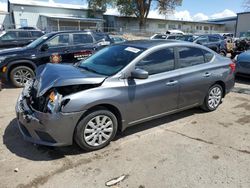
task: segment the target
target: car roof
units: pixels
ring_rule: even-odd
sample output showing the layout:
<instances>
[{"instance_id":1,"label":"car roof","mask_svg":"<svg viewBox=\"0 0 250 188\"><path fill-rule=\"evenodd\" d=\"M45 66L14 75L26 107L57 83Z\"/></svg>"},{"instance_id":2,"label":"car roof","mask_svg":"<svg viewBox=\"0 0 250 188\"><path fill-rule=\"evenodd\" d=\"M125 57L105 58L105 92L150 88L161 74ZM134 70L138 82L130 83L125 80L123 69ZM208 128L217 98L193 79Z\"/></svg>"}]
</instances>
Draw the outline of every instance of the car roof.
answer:
<instances>
[{"instance_id":1,"label":"car roof","mask_svg":"<svg viewBox=\"0 0 250 188\"><path fill-rule=\"evenodd\" d=\"M107 33L94 31L88 30L69 30L67 31L61 31L53 32L51 33L56 34L71 33L92 33L101 34L105 34Z\"/></svg>"},{"instance_id":2,"label":"car roof","mask_svg":"<svg viewBox=\"0 0 250 188\"><path fill-rule=\"evenodd\" d=\"M121 44L122 45L132 46L134 47L147 49L152 47L164 44L168 44L169 42L169 44L178 43L178 44L182 42L174 40L162 39L164 40L158 39L160 40L135 40L127 41Z\"/></svg>"},{"instance_id":3,"label":"car roof","mask_svg":"<svg viewBox=\"0 0 250 188\"><path fill-rule=\"evenodd\" d=\"M16 32L20 31L24 32L35 31L41 32L43 31L36 29L38 30L30 29L25 29L27 30L21 29L9 29L5 30L5 32L16 31Z\"/></svg>"}]
</instances>

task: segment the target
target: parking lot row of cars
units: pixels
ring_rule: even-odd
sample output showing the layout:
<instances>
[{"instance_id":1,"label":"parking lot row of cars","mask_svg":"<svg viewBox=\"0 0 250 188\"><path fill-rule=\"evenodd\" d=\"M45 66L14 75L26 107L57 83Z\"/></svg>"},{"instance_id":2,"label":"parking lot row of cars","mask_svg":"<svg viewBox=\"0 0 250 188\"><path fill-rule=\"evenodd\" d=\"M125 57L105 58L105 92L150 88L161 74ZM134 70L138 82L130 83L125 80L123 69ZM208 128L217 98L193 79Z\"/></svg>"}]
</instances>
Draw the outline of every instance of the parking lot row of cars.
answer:
<instances>
[{"instance_id":1,"label":"parking lot row of cars","mask_svg":"<svg viewBox=\"0 0 250 188\"><path fill-rule=\"evenodd\" d=\"M161 39L166 40L175 40L191 42L205 46L220 54L226 57L229 53L232 60L234 58L237 63L237 71L236 69L237 74L244 76L249 76L250 74L250 52L247 50L250 50L250 38L245 37L243 38L238 38L240 39L233 38L233 34L227 34L223 35L219 34L208 34L198 35L179 33L170 34L166 33L167 34L154 34L151 38L151 40L157 40Z\"/></svg>"},{"instance_id":2,"label":"parking lot row of cars","mask_svg":"<svg viewBox=\"0 0 250 188\"><path fill-rule=\"evenodd\" d=\"M0 72L1 76L4 80L11 81L14 86L19 87L23 87L27 81L35 75L35 69L42 64L47 63L70 63L74 64L87 57L106 46L113 43L121 43L126 41L125 39L114 36L112 37L105 33L92 31L70 31L54 32L45 34L41 31L34 28L24 28L26 29L12 30L0 33ZM241 52L246 50L246 44L244 49L242 49L243 43L242 41L236 43L241 51L234 54L225 39L221 35L217 34L195 36L195 35L180 33L168 34L156 34L151 37L152 40L164 39L186 41L191 42L205 46L220 54L226 56L230 51L235 56ZM249 74L250 70L249 66L248 53L245 55L241 55L237 57L238 63L237 69L238 73Z\"/></svg>"}]
</instances>

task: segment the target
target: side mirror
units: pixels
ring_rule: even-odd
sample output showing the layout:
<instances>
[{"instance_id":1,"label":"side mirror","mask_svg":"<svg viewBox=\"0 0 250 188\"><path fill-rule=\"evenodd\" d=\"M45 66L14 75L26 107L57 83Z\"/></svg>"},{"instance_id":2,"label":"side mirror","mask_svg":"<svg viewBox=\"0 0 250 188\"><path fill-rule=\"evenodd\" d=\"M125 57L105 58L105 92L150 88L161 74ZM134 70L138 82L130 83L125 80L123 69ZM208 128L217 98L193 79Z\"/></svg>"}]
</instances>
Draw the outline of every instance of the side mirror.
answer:
<instances>
[{"instance_id":1,"label":"side mirror","mask_svg":"<svg viewBox=\"0 0 250 188\"><path fill-rule=\"evenodd\" d=\"M137 79L147 79L149 75L148 72L142 69L137 68L131 72L131 77Z\"/></svg>"},{"instance_id":2,"label":"side mirror","mask_svg":"<svg viewBox=\"0 0 250 188\"><path fill-rule=\"evenodd\" d=\"M41 51L47 51L49 48L48 44L43 44L41 47Z\"/></svg>"}]
</instances>

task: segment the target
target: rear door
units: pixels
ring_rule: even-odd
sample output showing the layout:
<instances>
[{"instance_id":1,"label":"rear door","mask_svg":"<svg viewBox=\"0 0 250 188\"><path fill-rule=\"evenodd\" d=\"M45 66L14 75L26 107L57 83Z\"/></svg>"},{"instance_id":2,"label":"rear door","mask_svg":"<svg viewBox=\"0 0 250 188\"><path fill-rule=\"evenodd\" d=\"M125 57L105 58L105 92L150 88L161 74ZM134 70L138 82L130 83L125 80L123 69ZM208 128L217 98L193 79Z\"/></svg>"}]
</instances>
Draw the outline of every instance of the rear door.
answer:
<instances>
[{"instance_id":1,"label":"rear door","mask_svg":"<svg viewBox=\"0 0 250 188\"><path fill-rule=\"evenodd\" d=\"M129 108L128 110L134 113L127 113L131 116L129 118L133 122L129 124L140 122L142 120L151 116L156 116L177 109L179 90L179 73L175 69L175 57L174 48L164 48L151 53L144 58L138 63L136 64L136 68L139 68L148 71L149 75L148 79L139 80L141 79L128 79L127 83L128 87L128 92L130 100Z\"/></svg>"},{"instance_id":2,"label":"rear door","mask_svg":"<svg viewBox=\"0 0 250 188\"><path fill-rule=\"evenodd\" d=\"M24 46L32 42L31 33L29 31L25 31L25 30L23 31L18 31L17 33L18 35L17 40L18 46Z\"/></svg>"},{"instance_id":3,"label":"rear door","mask_svg":"<svg viewBox=\"0 0 250 188\"><path fill-rule=\"evenodd\" d=\"M72 36L72 46L70 50L70 55L72 58L72 63L75 63L81 60L86 58L91 55L94 51L94 45L93 47L94 40L91 34L87 33L73 33Z\"/></svg>"},{"instance_id":4,"label":"rear door","mask_svg":"<svg viewBox=\"0 0 250 188\"><path fill-rule=\"evenodd\" d=\"M208 37L209 41L209 48L213 50L214 50L214 51L219 53L220 51L220 47L221 39L219 37L215 36L210 36Z\"/></svg>"},{"instance_id":5,"label":"rear door","mask_svg":"<svg viewBox=\"0 0 250 188\"><path fill-rule=\"evenodd\" d=\"M180 89L179 108L190 107L194 105L201 104L203 101L208 89L211 85L213 81L212 78L213 74L213 70L212 63L209 62L214 58L214 54L208 51L203 50L199 48L193 47L178 47L178 68L181 74L179 82L180 84Z\"/></svg>"}]
</instances>

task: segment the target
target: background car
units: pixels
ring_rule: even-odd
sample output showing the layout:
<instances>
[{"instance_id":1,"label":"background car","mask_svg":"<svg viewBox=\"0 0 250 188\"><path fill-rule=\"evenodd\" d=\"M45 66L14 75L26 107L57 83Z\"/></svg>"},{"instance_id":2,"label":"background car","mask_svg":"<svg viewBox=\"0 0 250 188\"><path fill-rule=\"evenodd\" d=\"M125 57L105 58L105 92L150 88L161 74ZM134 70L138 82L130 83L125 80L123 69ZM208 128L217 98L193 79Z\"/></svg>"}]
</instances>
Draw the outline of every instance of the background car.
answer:
<instances>
[{"instance_id":1,"label":"background car","mask_svg":"<svg viewBox=\"0 0 250 188\"><path fill-rule=\"evenodd\" d=\"M16 106L16 112L20 130L26 140L39 144L55 146L71 145L75 141L82 149L90 151L106 147L115 136L118 130L122 131L131 126L170 114L178 112L195 107L200 107L206 111L215 111L221 103L222 99L234 87L234 78L235 64L228 58L222 57L206 47L187 42L177 42L165 40L144 40L142 41L131 41L110 46L101 50L80 63L78 67L68 65L48 64L38 68L36 78L28 83L21 94Z\"/></svg>"},{"instance_id":2,"label":"background car","mask_svg":"<svg viewBox=\"0 0 250 188\"><path fill-rule=\"evenodd\" d=\"M17 29L24 30L40 30L38 28L29 26L23 26L25 27L20 27Z\"/></svg>"},{"instance_id":3,"label":"background car","mask_svg":"<svg viewBox=\"0 0 250 188\"><path fill-rule=\"evenodd\" d=\"M195 35L191 35L185 34L183 35L169 35L168 34L167 39L179 40L182 41L193 42L195 37L193 36Z\"/></svg>"},{"instance_id":4,"label":"background car","mask_svg":"<svg viewBox=\"0 0 250 188\"><path fill-rule=\"evenodd\" d=\"M38 30L7 30L9 31L4 31L0 33L0 50L3 49L18 47L22 47L32 42L36 39L40 37L45 34L42 31Z\"/></svg>"},{"instance_id":5,"label":"background car","mask_svg":"<svg viewBox=\"0 0 250 188\"><path fill-rule=\"evenodd\" d=\"M194 42L193 41L195 38L195 36L190 34L183 34L185 35L177 34L168 35L162 34L155 34L149 38L152 40L165 39L178 40L190 42Z\"/></svg>"},{"instance_id":6,"label":"background car","mask_svg":"<svg viewBox=\"0 0 250 188\"><path fill-rule=\"evenodd\" d=\"M114 36L111 35L110 37L113 43L122 43L127 41L128 40L122 37Z\"/></svg>"},{"instance_id":7,"label":"background car","mask_svg":"<svg viewBox=\"0 0 250 188\"><path fill-rule=\"evenodd\" d=\"M108 35L104 33L99 32L87 31L64 31L60 32L49 33L39 38L31 43L27 46L22 48L16 48L4 50L0 51L0 72L5 80L10 80L14 86L19 87L23 87L27 81L35 75L35 71L36 67L46 63L66 63L73 64L89 56L98 50L112 43L112 42Z\"/></svg>"},{"instance_id":8,"label":"background car","mask_svg":"<svg viewBox=\"0 0 250 188\"><path fill-rule=\"evenodd\" d=\"M247 51L240 54L236 57L236 74L244 76L250 76L250 50Z\"/></svg>"},{"instance_id":9,"label":"background car","mask_svg":"<svg viewBox=\"0 0 250 188\"><path fill-rule=\"evenodd\" d=\"M222 55L225 56L227 55L227 51L226 42L222 36L218 34L209 34L207 35L201 35L194 40L194 44L195 43L205 46Z\"/></svg>"}]
</instances>

